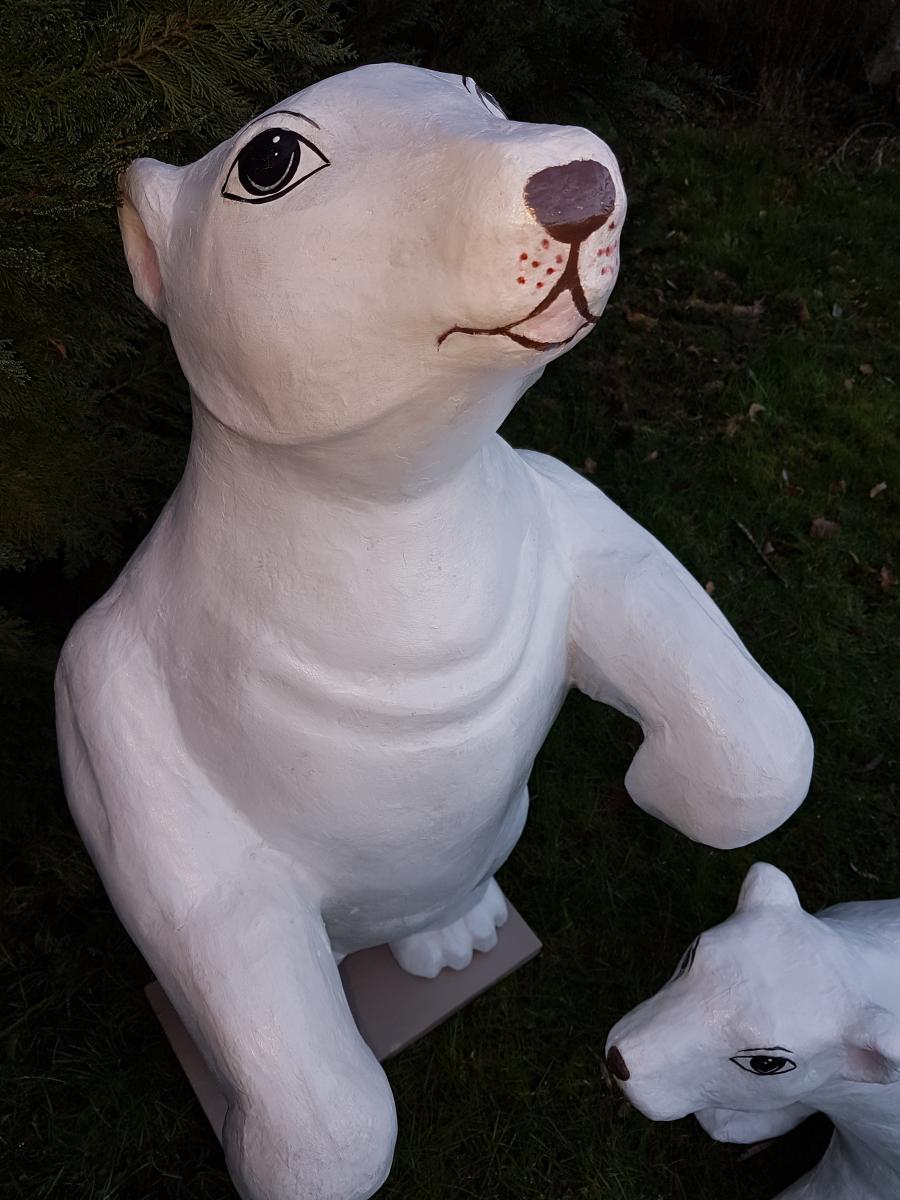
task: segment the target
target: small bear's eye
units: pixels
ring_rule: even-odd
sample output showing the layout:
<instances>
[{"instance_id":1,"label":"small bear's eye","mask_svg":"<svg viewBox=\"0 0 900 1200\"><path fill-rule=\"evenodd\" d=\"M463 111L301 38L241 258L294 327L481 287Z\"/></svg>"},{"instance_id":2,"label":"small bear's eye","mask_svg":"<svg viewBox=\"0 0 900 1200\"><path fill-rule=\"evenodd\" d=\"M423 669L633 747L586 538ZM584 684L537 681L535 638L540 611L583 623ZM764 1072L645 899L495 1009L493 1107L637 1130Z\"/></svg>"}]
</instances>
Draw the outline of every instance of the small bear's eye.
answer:
<instances>
[{"instance_id":1,"label":"small bear's eye","mask_svg":"<svg viewBox=\"0 0 900 1200\"><path fill-rule=\"evenodd\" d=\"M732 1057L730 1060L743 1070L756 1075L774 1075L783 1074L796 1069L796 1063L789 1058L764 1054L757 1054L745 1053Z\"/></svg>"},{"instance_id":2,"label":"small bear's eye","mask_svg":"<svg viewBox=\"0 0 900 1200\"><path fill-rule=\"evenodd\" d=\"M295 131L281 127L273 127L260 132L243 147L232 164L222 189L222 195L229 199L253 203L263 203L279 198L319 170L330 164L323 154L310 142Z\"/></svg>"}]
</instances>

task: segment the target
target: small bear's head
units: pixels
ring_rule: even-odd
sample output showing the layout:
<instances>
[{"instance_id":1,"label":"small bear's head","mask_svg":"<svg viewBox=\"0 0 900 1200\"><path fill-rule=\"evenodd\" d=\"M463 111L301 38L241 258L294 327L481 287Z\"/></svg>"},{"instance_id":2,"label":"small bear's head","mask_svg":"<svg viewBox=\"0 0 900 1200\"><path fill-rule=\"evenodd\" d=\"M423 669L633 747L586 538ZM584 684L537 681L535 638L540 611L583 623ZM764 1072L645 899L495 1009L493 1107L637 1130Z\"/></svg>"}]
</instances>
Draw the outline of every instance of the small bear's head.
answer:
<instances>
[{"instance_id":1,"label":"small bear's head","mask_svg":"<svg viewBox=\"0 0 900 1200\"><path fill-rule=\"evenodd\" d=\"M655 1120L672 1120L710 1108L756 1111L779 1109L797 1102L845 1093L850 1084L885 1084L900 1080L900 1019L870 1001L865 963L829 923L804 912L789 877L771 865L759 862L750 869L742 887L736 911L728 920L698 937L685 952L670 982L617 1023L607 1041L607 1064L627 1097L642 1113Z\"/></svg>"},{"instance_id":2,"label":"small bear's head","mask_svg":"<svg viewBox=\"0 0 900 1200\"><path fill-rule=\"evenodd\" d=\"M121 178L120 224L136 292L167 325L193 394L225 425L260 442L311 443L393 421L396 427L431 423L450 434L488 396L495 397L481 420L494 427L550 360L585 336L603 310L616 277L625 195L615 158L605 143L585 129L509 121L494 98L467 77L384 63L360 68L322 81L278 104L193 164L178 168L145 158L134 161Z\"/></svg>"}]
</instances>

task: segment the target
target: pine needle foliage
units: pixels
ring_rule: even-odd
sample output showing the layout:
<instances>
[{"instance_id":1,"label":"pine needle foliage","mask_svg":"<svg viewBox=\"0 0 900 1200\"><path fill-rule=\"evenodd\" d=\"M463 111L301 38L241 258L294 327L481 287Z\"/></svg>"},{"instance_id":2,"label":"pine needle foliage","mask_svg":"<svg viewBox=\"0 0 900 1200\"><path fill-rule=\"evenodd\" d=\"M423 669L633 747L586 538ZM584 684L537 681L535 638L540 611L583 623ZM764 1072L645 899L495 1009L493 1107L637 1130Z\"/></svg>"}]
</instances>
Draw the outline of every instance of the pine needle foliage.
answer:
<instances>
[{"instance_id":1,"label":"pine needle foliage","mask_svg":"<svg viewBox=\"0 0 900 1200\"><path fill-rule=\"evenodd\" d=\"M617 128L631 127L654 105L679 106L674 92L666 86L662 71L652 72L633 42L633 5L619 0L495 0L490 5L475 0L362 0L346 6L346 34L363 61L400 57L432 69L469 74L495 95L513 119L588 124L610 135Z\"/></svg>"},{"instance_id":2,"label":"pine needle foliage","mask_svg":"<svg viewBox=\"0 0 900 1200\"><path fill-rule=\"evenodd\" d=\"M148 154L178 163L193 160L263 107L335 68L349 56L330 0L123 0L100 4L86 0L17 0L0 18L0 433L0 571L23 571L53 559L71 575L98 559L113 563L160 504L179 473L188 428L184 386L164 331L134 298L118 234L114 199L116 175L136 156Z\"/></svg>"}]
</instances>

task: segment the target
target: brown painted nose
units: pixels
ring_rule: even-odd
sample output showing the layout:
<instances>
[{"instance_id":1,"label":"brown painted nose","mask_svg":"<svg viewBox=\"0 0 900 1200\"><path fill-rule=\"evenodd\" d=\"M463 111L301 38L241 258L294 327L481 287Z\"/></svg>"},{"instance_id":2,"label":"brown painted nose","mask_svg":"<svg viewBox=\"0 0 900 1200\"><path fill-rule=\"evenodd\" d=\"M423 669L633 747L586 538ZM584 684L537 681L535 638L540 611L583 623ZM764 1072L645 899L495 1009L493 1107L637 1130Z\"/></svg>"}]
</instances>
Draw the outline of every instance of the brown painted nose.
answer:
<instances>
[{"instance_id":1,"label":"brown painted nose","mask_svg":"<svg viewBox=\"0 0 900 1200\"><path fill-rule=\"evenodd\" d=\"M630 1076L630 1072L619 1049L615 1046L612 1046L607 1053L606 1062L609 1071L615 1078L623 1082L629 1080Z\"/></svg>"},{"instance_id":2,"label":"brown painted nose","mask_svg":"<svg viewBox=\"0 0 900 1200\"><path fill-rule=\"evenodd\" d=\"M616 199L615 186L607 168L595 160L583 159L543 169L529 178L524 189L525 200L529 209L544 228L554 239L566 243L582 241L606 222L613 211Z\"/></svg>"}]
</instances>

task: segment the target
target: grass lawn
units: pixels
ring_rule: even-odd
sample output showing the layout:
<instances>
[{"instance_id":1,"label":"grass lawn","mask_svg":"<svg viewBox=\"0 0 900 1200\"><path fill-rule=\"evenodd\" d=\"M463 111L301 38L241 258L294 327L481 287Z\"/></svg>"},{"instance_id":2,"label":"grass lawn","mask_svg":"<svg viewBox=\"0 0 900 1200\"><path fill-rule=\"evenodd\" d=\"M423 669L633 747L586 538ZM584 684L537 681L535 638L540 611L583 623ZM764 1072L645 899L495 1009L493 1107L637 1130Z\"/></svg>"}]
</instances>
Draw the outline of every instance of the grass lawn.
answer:
<instances>
[{"instance_id":1,"label":"grass lawn","mask_svg":"<svg viewBox=\"0 0 900 1200\"><path fill-rule=\"evenodd\" d=\"M535 766L531 820L500 882L545 942L543 955L388 1066L399 1109L400 1139L386 1200L540 1200L760 1200L771 1197L819 1154L828 1130L819 1119L758 1153L717 1146L690 1120L654 1126L625 1105L603 1077L602 1050L610 1024L665 981L689 939L730 912L746 867L761 858L790 871L807 906L900 894L900 799L897 786L900 534L900 225L897 220L900 169L814 158L769 127L663 129L624 163L632 203L615 299L594 336L547 372L507 423L509 440L555 454L584 472L662 540L713 593L762 665L795 697L817 737L817 764L809 800L784 828L747 850L720 853L691 843L630 805L621 782L640 735L629 720L573 695ZM56 777L49 691L55 649L29 648L20 684L3 699L6 773L16 781L3 805L15 849L7 858L3 952L10 980L4 1021L0 1188L3 1196L76 1200L219 1199L233 1195L218 1147L141 994L148 971L116 921L69 821Z\"/></svg>"}]
</instances>

